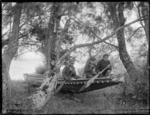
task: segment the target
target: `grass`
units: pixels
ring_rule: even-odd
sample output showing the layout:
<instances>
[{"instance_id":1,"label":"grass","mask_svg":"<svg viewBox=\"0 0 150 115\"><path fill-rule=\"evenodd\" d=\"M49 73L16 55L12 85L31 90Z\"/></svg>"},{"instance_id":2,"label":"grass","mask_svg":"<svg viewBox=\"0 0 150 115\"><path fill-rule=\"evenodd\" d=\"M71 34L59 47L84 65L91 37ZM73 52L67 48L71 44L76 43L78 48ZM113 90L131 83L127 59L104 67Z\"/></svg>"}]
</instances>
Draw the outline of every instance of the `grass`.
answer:
<instances>
[{"instance_id":1,"label":"grass","mask_svg":"<svg viewBox=\"0 0 150 115\"><path fill-rule=\"evenodd\" d=\"M133 101L133 103L131 103L131 100L123 100L120 95L121 91L120 85L116 85L118 86L109 87L104 89L92 91L91 92L75 95L77 97L81 99L85 98L84 99L84 102L82 103L77 102L64 97L66 96L62 94L60 94L57 96L53 97L53 99L48 102L44 109L39 111L37 110L33 113L37 113L60 114L83 114L87 113L89 114L112 113L110 114L121 113L131 113L136 112L138 113L144 111L150 107L148 106L144 106L141 104ZM12 84L12 100L20 101L25 106L22 108L26 109L26 113L30 114L34 111L31 108L31 102L32 101L25 99L33 93L29 94L25 88L26 85L22 82L20 81L13 81Z\"/></svg>"}]
</instances>

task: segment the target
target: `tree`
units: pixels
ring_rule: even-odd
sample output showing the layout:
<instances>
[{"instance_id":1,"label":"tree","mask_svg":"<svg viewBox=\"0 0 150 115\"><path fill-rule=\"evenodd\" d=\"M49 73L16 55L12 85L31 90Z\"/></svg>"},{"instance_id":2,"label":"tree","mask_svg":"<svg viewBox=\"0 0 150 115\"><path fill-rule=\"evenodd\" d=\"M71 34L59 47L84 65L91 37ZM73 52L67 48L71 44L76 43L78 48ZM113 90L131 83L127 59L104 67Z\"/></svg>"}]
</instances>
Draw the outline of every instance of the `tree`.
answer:
<instances>
[{"instance_id":1,"label":"tree","mask_svg":"<svg viewBox=\"0 0 150 115\"><path fill-rule=\"evenodd\" d=\"M4 80L5 78L7 82L8 91L6 91L7 93L7 97L9 103L11 98L10 92L11 94L10 79L9 72L11 61L16 53L18 48L18 41L19 29L20 31L19 27L21 14L22 8L22 4L18 3L16 3L16 5L12 7L13 9L13 11L11 12L13 16L13 20L12 33L9 39L10 39L8 43L7 49L6 47L4 50L4 52L2 58L2 63L4 72L3 76ZM11 47L14 46L13 48Z\"/></svg>"},{"instance_id":2,"label":"tree","mask_svg":"<svg viewBox=\"0 0 150 115\"><path fill-rule=\"evenodd\" d=\"M11 105L10 100L11 102L11 81L9 73L10 65L12 60L16 55L18 53L18 49L19 47L24 45L24 46L28 45L33 45L31 42L31 44L28 42L29 43L24 43L24 41L28 41L28 25L29 19L31 19L35 16L34 14L36 11L33 6L37 6L40 4L35 4L31 3L31 5L23 3L14 3L11 2L7 3L3 3L3 7L2 12L3 13L2 22L3 33L2 38L2 51L3 49L2 58L3 78L3 84L6 84L5 90L7 94L6 94L8 101L4 102L6 105L6 110L8 106L8 104ZM30 8L30 15L27 13ZM31 11L31 7L32 6L32 9ZM7 90L8 88L8 92Z\"/></svg>"},{"instance_id":3,"label":"tree","mask_svg":"<svg viewBox=\"0 0 150 115\"><path fill-rule=\"evenodd\" d=\"M126 78L126 81L128 85L129 85L127 89L129 93L134 93L134 86L139 76L140 76L137 70L133 64L133 62L132 62L130 57L126 49L126 46L124 34L124 30L123 28L119 30L116 34L118 42L119 50L119 52L120 58L130 77L131 78ZM125 19L124 14L123 14L125 7L124 9L124 5L127 3L120 2L118 3L108 3L108 10L110 13L110 18L112 19L114 28L115 29L119 27L124 25L126 20Z\"/></svg>"},{"instance_id":4,"label":"tree","mask_svg":"<svg viewBox=\"0 0 150 115\"><path fill-rule=\"evenodd\" d=\"M149 18L149 2L140 2L137 7L138 11L139 17L142 17ZM149 46L149 20L145 20L143 21L141 21L141 24L145 31L146 36L148 44L148 48ZM147 69L149 66L149 52L148 50L147 57ZM144 22L144 25L143 23Z\"/></svg>"}]
</instances>

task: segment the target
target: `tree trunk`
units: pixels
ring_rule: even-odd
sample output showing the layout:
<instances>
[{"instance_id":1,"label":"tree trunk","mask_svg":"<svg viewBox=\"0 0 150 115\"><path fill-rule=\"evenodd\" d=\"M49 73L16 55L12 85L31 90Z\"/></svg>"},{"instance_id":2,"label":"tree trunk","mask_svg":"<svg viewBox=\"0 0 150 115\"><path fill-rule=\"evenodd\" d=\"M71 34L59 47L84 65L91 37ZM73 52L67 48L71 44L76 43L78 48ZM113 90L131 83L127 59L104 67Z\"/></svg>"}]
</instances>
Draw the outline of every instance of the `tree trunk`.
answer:
<instances>
[{"instance_id":1,"label":"tree trunk","mask_svg":"<svg viewBox=\"0 0 150 115\"><path fill-rule=\"evenodd\" d=\"M129 78L125 78L126 82L128 86L126 90L128 94L129 93L133 93L134 91L134 85L138 77L139 76L137 71L131 60L131 59L127 51L126 46L124 34L124 30L123 28L119 30L116 35L117 35L118 44L119 48L119 52L120 58L123 64L126 69L129 76ZM125 24L125 20L123 12L124 11L124 7L123 5L125 4L121 3L112 3L111 6L110 5L112 11L110 11L111 13L114 26L115 30L116 29L119 27L123 26ZM117 6L118 4L118 8L116 8ZM118 15L117 13L118 11Z\"/></svg>"},{"instance_id":2,"label":"tree trunk","mask_svg":"<svg viewBox=\"0 0 150 115\"><path fill-rule=\"evenodd\" d=\"M2 58L3 66L3 73L4 71L3 77L7 83L5 84L9 85L6 87L8 87L8 91L6 91L7 98L8 100L8 104L9 104L11 97L11 81L9 73L10 65L12 60L18 49L18 43L19 27L21 14L22 6L21 4L16 4L14 12L13 26L12 31L12 36L8 39L10 39L7 47L4 51Z\"/></svg>"},{"instance_id":3,"label":"tree trunk","mask_svg":"<svg viewBox=\"0 0 150 115\"><path fill-rule=\"evenodd\" d=\"M57 79L58 75L59 77L60 65L59 68L56 64L57 59L55 58L57 57L56 50L57 48L56 43L58 39L58 35L57 33L61 17L61 4L59 3L53 3L51 10L51 15L48 26L48 30L47 43L47 63L49 64L47 64L49 71L48 77L50 78L44 79L49 81L48 82L48 84L44 84L47 82L43 81L43 82L41 86L41 88L40 92L45 95L43 95L43 97L38 98L40 97L33 98L33 102L36 108L40 109L42 107L47 103L52 96L56 85ZM44 85L45 86L48 85L48 87L43 90ZM57 71L54 70L56 67L54 66L57 66L57 69L56 69ZM47 92L46 94L44 93ZM38 93L37 94L38 96Z\"/></svg>"},{"instance_id":4,"label":"tree trunk","mask_svg":"<svg viewBox=\"0 0 150 115\"><path fill-rule=\"evenodd\" d=\"M58 39L57 32L59 25L61 17L59 14L60 14L61 10L60 3L53 3L53 5L51 9L52 9L51 14L50 20L49 21L49 25L48 23L49 27L49 32L47 33L49 33L48 37L50 38L47 38L48 48L47 57L48 61L47 59L48 63L48 67L50 71L49 74L49 76L53 76L54 75L53 73L55 65L54 62L55 64L57 60L56 47L59 47L55 45L57 44L56 43Z\"/></svg>"}]
</instances>

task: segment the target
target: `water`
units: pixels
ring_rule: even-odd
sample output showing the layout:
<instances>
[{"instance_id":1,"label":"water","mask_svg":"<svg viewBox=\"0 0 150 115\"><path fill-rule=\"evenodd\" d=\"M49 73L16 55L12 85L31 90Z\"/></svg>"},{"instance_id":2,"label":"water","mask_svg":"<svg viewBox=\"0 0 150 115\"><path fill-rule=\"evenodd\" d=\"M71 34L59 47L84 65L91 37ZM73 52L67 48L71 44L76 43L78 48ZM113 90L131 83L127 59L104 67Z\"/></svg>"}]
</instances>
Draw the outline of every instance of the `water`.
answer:
<instances>
[{"instance_id":1,"label":"water","mask_svg":"<svg viewBox=\"0 0 150 115\"><path fill-rule=\"evenodd\" d=\"M22 56L23 57L17 60L12 60L12 62L10 68L10 76L12 80L24 80L23 74L26 73L30 73L30 74L35 72L36 67L43 64L43 59L42 61L43 57L42 59L42 54L38 53L29 52L25 54ZM85 65L76 63L75 62L75 66L77 70L83 67ZM78 71L77 72L78 74Z\"/></svg>"},{"instance_id":2,"label":"water","mask_svg":"<svg viewBox=\"0 0 150 115\"><path fill-rule=\"evenodd\" d=\"M26 59L18 60L13 60L10 67L10 73L9 71L11 79L14 80L24 80L23 74L26 73L34 73L35 72L35 68L39 65L42 64L42 59L39 59L34 58L30 59Z\"/></svg>"}]
</instances>

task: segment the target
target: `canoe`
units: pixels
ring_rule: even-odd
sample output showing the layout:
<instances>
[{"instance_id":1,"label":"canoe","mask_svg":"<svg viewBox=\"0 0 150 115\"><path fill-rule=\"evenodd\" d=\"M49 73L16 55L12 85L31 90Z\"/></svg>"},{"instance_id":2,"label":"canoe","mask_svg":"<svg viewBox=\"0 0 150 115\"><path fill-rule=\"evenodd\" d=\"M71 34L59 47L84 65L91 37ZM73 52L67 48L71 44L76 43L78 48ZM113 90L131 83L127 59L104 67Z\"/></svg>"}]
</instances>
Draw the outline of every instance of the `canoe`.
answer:
<instances>
[{"instance_id":1,"label":"canoe","mask_svg":"<svg viewBox=\"0 0 150 115\"><path fill-rule=\"evenodd\" d=\"M60 91L61 92L66 93L70 93L68 92L73 93L82 93L91 91L101 89L112 86L116 85L120 83L124 83L121 81L114 81L113 79L109 78L97 78L91 85L80 92L81 91L79 91L84 84L88 81L87 79L83 80L72 80L68 81L65 83ZM60 85L62 81L59 81L57 87L59 87L59 85Z\"/></svg>"},{"instance_id":2,"label":"canoe","mask_svg":"<svg viewBox=\"0 0 150 115\"><path fill-rule=\"evenodd\" d=\"M91 91L101 89L112 86L122 83L123 83L122 81L114 80L110 78L106 77L102 77L104 78L99 78L95 79L95 80L91 85L80 92L79 89L80 91L81 87L90 79L81 79L66 81L62 88L61 88L60 92L65 93L82 93ZM43 79L35 78L37 79L30 77L27 79L30 81L27 81L28 85L28 87L40 87L41 83L42 83ZM62 82L63 84L63 80L58 80L58 83L56 87L57 88L59 87Z\"/></svg>"}]
</instances>

